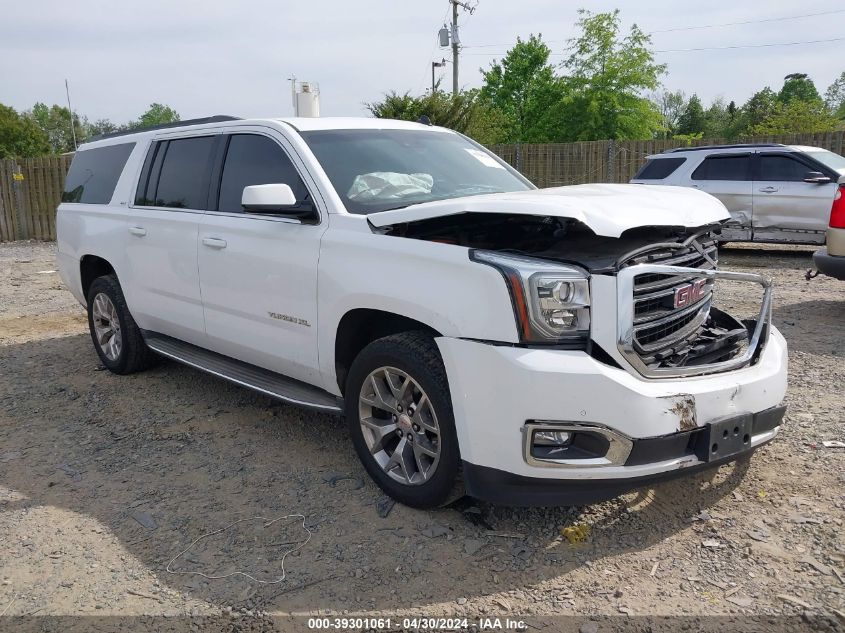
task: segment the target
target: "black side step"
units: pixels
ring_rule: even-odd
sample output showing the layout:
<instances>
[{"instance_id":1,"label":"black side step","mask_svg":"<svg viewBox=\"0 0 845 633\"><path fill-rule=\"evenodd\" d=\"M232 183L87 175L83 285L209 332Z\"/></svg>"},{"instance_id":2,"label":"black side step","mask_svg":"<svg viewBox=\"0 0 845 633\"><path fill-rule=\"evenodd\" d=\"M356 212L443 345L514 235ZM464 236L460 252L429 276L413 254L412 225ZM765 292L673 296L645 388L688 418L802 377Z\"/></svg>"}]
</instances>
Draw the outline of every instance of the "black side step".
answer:
<instances>
[{"instance_id":1,"label":"black side step","mask_svg":"<svg viewBox=\"0 0 845 633\"><path fill-rule=\"evenodd\" d=\"M340 413L342 409L341 399L317 387L282 375L199 347L159 333L144 331L143 335L148 346L158 354L237 384L289 403L333 413Z\"/></svg>"}]
</instances>

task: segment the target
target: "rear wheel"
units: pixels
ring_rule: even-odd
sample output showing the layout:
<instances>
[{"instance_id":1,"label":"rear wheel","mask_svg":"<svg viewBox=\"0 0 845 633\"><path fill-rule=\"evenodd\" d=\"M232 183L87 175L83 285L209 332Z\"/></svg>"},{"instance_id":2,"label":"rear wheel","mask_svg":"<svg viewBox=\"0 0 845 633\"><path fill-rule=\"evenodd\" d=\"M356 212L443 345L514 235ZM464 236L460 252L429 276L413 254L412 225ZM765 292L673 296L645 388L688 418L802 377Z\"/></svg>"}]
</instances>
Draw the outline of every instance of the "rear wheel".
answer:
<instances>
[{"instance_id":1,"label":"rear wheel","mask_svg":"<svg viewBox=\"0 0 845 633\"><path fill-rule=\"evenodd\" d=\"M444 367L434 340L425 332L406 332L377 340L365 347L352 364L347 381L345 395L347 423L356 451L369 474L387 494L407 505L417 507L434 507L450 501L459 472L460 460L450 396Z\"/></svg>"},{"instance_id":2,"label":"rear wheel","mask_svg":"<svg viewBox=\"0 0 845 633\"><path fill-rule=\"evenodd\" d=\"M157 357L147 346L136 323L129 312L119 283L115 275L107 275L95 279L89 288L87 300L89 328L95 349L103 365L111 371L118 374L130 374L147 368L156 363Z\"/></svg>"}]
</instances>

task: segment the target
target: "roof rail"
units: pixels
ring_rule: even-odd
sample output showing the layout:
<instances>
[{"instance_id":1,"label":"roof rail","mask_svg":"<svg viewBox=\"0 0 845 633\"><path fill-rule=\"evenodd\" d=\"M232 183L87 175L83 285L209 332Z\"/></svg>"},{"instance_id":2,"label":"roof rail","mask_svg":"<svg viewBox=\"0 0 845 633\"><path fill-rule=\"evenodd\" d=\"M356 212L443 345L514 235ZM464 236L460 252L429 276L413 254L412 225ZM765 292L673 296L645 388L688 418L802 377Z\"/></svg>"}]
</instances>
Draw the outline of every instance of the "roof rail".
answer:
<instances>
[{"instance_id":1,"label":"roof rail","mask_svg":"<svg viewBox=\"0 0 845 633\"><path fill-rule=\"evenodd\" d=\"M172 128L184 126L240 120L240 117L225 115L215 115L213 116L190 119L144 127L136 128L98 135L85 140L85 142L89 142L145 132L162 129Z\"/></svg>"},{"instance_id":2,"label":"roof rail","mask_svg":"<svg viewBox=\"0 0 845 633\"><path fill-rule=\"evenodd\" d=\"M747 144L736 144L714 145L706 145L690 147L682 147L665 150L663 153L669 153L689 151L728 149L757 148L760 147L786 147L786 145L778 143L751 143Z\"/></svg>"}]
</instances>

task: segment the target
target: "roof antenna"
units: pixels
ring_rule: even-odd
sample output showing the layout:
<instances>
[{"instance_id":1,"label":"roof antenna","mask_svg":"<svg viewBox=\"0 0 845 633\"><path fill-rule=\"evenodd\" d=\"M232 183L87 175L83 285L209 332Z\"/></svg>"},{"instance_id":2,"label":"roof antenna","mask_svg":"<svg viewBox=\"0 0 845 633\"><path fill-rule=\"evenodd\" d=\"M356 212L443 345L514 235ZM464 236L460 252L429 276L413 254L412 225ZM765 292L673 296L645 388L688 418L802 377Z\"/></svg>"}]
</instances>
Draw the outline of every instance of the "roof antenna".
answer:
<instances>
[{"instance_id":1,"label":"roof antenna","mask_svg":"<svg viewBox=\"0 0 845 633\"><path fill-rule=\"evenodd\" d=\"M75 127L74 116L72 108L69 93L68 79L65 79L66 92L68 105L68 109L70 113L70 124L74 146L74 152L78 149Z\"/></svg>"},{"instance_id":2,"label":"roof antenna","mask_svg":"<svg viewBox=\"0 0 845 633\"><path fill-rule=\"evenodd\" d=\"M429 126L433 125L430 119L427 115L423 115L419 118L418 123Z\"/></svg>"}]
</instances>

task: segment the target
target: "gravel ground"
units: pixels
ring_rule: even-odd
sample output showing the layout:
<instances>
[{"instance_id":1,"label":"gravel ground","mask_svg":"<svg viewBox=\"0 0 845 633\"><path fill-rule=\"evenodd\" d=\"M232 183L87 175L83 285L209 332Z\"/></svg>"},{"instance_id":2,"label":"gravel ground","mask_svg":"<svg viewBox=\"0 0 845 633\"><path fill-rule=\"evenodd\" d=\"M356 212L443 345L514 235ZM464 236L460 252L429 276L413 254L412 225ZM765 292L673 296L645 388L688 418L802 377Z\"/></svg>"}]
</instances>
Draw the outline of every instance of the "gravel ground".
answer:
<instances>
[{"instance_id":1,"label":"gravel ground","mask_svg":"<svg viewBox=\"0 0 845 633\"><path fill-rule=\"evenodd\" d=\"M117 377L101 369L88 336L84 312L62 286L55 269L54 244L17 243L0 246L0 614L86 614L357 613L431 615L670 614L735 614L780 615L845 612L845 449L824 448L822 440L845 440L845 299L843 283L822 277L805 282L812 248L741 246L722 250L722 268L768 273L776 282L775 322L790 342L789 414L782 434L750 460L697 477L677 480L584 508L527 509L480 506L468 501L435 512L388 505L358 464L340 419L287 406L170 362L137 376ZM722 299L734 309L752 311L754 306L735 289L725 289ZM243 519L248 519L203 540L173 561L195 539ZM190 571L217 577L241 570L270 585L240 575L211 580Z\"/></svg>"}]
</instances>

